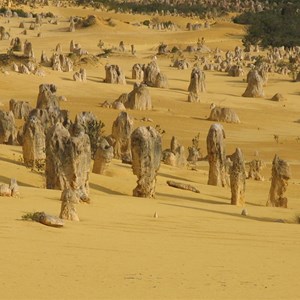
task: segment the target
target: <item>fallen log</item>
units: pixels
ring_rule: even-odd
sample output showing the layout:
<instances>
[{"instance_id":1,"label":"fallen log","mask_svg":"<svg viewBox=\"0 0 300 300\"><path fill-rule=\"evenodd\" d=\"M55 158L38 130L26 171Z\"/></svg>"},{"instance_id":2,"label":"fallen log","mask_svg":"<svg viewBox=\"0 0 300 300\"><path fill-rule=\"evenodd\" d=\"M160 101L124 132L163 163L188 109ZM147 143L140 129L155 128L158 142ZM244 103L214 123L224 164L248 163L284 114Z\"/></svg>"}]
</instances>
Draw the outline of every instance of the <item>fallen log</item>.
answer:
<instances>
[{"instance_id":1,"label":"fallen log","mask_svg":"<svg viewBox=\"0 0 300 300\"><path fill-rule=\"evenodd\" d=\"M187 190L197 193L200 193L200 191L196 188L193 186L189 184L187 184L171 181L167 181L167 184L172 187L180 189Z\"/></svg>"}]
</instances>

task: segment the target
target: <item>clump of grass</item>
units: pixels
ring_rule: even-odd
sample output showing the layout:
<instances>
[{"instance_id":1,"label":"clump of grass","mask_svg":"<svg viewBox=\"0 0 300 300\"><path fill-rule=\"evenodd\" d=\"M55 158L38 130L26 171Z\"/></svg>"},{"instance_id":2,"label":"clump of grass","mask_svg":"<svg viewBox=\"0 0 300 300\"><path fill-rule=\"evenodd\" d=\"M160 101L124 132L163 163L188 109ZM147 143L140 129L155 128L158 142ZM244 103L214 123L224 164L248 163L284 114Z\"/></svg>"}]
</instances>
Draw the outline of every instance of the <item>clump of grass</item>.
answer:
<instances>
[{"instance_id":1,"label":"clump of grass","mask_svg":"<svg viewBox=\"0 0 300 300\"><path fill-rule=\"evenodd\" d=\"M32 221L34 220L34 216L35 212L27 212L27 213L21 216L22 220L28 221Z\"/></svg>"}]
</instances>

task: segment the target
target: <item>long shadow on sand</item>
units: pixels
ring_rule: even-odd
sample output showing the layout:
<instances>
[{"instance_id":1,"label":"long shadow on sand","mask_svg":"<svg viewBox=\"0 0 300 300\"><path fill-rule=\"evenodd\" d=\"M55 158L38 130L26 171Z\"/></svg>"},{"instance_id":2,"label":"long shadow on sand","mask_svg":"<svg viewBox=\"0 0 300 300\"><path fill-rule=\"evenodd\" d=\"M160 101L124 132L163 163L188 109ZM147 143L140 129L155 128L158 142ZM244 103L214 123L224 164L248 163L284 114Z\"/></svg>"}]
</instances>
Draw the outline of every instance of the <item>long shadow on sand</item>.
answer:
<instances>
[{"instance_id":1,"label":"long shadow on sand","mask_svg":"<svg viewBox=\"0 0 300 300\"><path fill-rule=\"evenodd\" d=\"M183 177L179 177L172 175L159 172L158 171L158 175L162 177L168 178L168 179L172 178L173 179L182 180L190 182L196 183L196 181L194 181L187 179Z\"/></svg>"},{"instance_id":2,"label":"long shadow on sand","mask_svg":"<svg viewBox=\"0 0 300 300\"><path fill-rule=\"evenodd\" d=\"M0 182L7 183L8 185L10 181L12 179L4 176L3 176L0 175ZM28 187L32 187L37 188L37 186L31 185L17 180L18 185L21 186Z\"/></svg>"},{"instance_id":3,"label":"long shadow on sand","mask_svg":"<svg viewBox=\"0 0 300 300\"><path fill-rule=\"evenodd\" d=\"M104 79L98 78L100 79L94 79L88 78L87 81L89 81L99 83L106 83L102 80Z\"/></svg>"},{"instance_id":4,"label":"long shadow on sand","mask_svg":"<svg viewBox=\"0 0 300 300\"><path fill-rule=\"evenodd\" d=\"M248 216L246 217L239 214L232 213L228 212L220 211L209 209L194 207L182 205L173 204L160 202L160 204L165 205L177 207L181 207L181 208L198 210L207 212L220 214L223 215L230 216L243 219L248 219L263 222L276 222L276 219L274 219L266 217L258 217Z\"/></svg>"},{"instance_id":5,"label":"long shadow on sand","mask_svg":"<svg viewBox=\"0 0 300 300\"><path fill-rule=\"evenodd\" d=\"M0 156L0 160L6 162L18 165L23 165L23 163L12 159L1 157Z\"/></svg>"},{"instance_id":6,"label":"long shadow on sand","mask_svg":"<svg viewBox=\"0 0 300 300\"><path fill-rule=\"evenodd\" d=\"M96 190L100 191L107 194L114 195L118 195L127 196L129 195L125 194L118 192L119 191L109 189L105 187L94 184L90 182L89 183L89 187Z\"/></svg>"},{"instance_id":7,"label":"long shadow on sand","mask_svg":"<svg viewBox=\"0 0 300 300\"><path fill-rule=\"evenodd\" d=\"M161 193L157 192L156 195L159 196L163 196L168 197L173 199L176 198L182 200L186 200L199 203L217 204L220 205L220 204L223 205L228 203L220 202L222 201L210 200L201 198L197 199L190 197L175 195L171 194ZM228 200L227 198L226 200Z\"/></svg>"},{"instance_id":8,"label":"long shadow on sand","mask_svg":"<svg viewBox=\"0 0 300 300\"><path fill-rule=\"evenodd\" d=\"M73 79L65 77L61 77L62 80L69 81L74 81L75 82Z\"/></svg>"}]
</instances>

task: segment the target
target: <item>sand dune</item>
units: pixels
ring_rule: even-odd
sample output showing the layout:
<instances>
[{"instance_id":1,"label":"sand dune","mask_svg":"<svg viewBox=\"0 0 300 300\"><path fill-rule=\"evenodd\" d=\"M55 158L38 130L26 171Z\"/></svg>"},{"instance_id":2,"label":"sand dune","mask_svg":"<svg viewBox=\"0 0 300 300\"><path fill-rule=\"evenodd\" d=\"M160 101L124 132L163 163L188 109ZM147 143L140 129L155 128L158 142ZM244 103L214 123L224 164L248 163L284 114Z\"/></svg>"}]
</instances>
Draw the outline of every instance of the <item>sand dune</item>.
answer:
<instances>
[{"instance_id":1,"label":"sand dune","mask_svg":"<svg viewBox=\"0 0 300 300\"><path fill-rule=\"evenodd\" d=\"M158 175L155 199L140 199L131 196L137 180L129 166L114 159L104 175L90 174L90 187L91 203L78 205L79 222L67 221L62 229L47 227L38 223L20 220L26 212L43 211L58 216L60 209L60 191L45 189L45 178L39 173L24 167L22 163L22 147L16 146L0 145L0 182L8 183L13 176L20 184L20 198L0 198L0 267L0 299L297 299L299 292L300 231L298 223L300 186L299 129L300 110L299 101L299 83L295 83L287 76L270 73L264 99L254 99L240 97L246 88L245 77L230 77L223 73L206 71L207 93L203 94L200 103L187 103L190 70L179 70L171 68L171 56L158 56L158 64L169 80L169 89L150 88L154 108L150 111L128 111L135 119L135 127L146 125L160 125L166 132L163 137L163 149L168 148L173 134L187 148L199 131L202 153L206 155L206 135L212 122L207 120L210 103L234 108L242 124L223 124L226 132L226 150L229 155L238 147L242 149L247 161L253 160L255 150L266 163L263 173L266 180L262 182L247 180L246 197L248 216L241 216L241 207L230 206L230 189L207 186L208 162L200 162L196 170L175 168L162 164ZM208 47L233 50L236 45L240 45L244 28L221 19L211 29L192 32L185 31L186 18L164 17L165 21L171 19L181 27L179 31L160 32L141 26L132 26L133 16L95 11L88 9L46 7L60 18L60 25L43 24L41 28L42 38L36 37L38 31L29 31L27 36L20 37L31 41L38 61L43 49L50 57L57 44L61 43L63 51L68 52L71 39L80 44L92 54L99 54L98 42L101 38L107 47L116 46L123 40L129 53L102 58L93 64L82 64L87 70L87 83L73 82L72 73L55 72L45 67L46 77L18 74L8 69L8 74L0 73L1 109L7 110L10 98L29 101L35 107L39 87L40 83L55 83L59 93L69 100L61 103L62 108L70 110L72 119L79 111L93 111L99 119L105 123L105 134L110 134L112 124L119 111L100 107L100 103L117 99L121 94L132 90L131 68L135 62L148 63L159 43L186 46L204 36ZM293 176L287 189L288 209L265 207L270 186L271 163L275 153L290 163ZM119 64L125 73L127 85L114 85L103 83L106 63ZM95 14L99 19L96 26L67 33L69 15L85 16ZM192 184L200 190L200 194L171 188L165 183L168 179ZM21 19L10 19L11 36L19 35L22 30L17 27ZM288 100L282 102L268 101L278 91ZM0 41L0 52L5 53L9 46L9 41ZM145 21L150 16L134 15L134 21ZM136 45L136 57L129 55L130 44ZM108 18L115 19L116 27L107 25ZM6 19L1 16L0 24L7 28ZM140 121L143 117L152 118L152 123ZM279 144L274 141L274 134L279 135ZM192 62L194 55L187 55ZM38 7L37 12L46 10ZM153 218L155 211L159 217Z\"/></svg>"}]
</instances>

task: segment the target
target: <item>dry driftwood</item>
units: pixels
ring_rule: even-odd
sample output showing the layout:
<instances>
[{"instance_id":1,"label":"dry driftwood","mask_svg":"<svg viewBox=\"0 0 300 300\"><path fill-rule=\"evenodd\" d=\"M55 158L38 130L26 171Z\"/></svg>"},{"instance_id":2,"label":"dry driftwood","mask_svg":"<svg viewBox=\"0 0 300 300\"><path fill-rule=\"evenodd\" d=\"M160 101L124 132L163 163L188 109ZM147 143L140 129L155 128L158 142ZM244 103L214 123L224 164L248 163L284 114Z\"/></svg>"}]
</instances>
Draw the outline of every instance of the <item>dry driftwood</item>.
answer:
<instances>
[{"instance_id":1,"label":"dry driftwood","mask_svg":"<svg viewBox=\"0 0 300 300\"><path fill-rule=\"evenodd\" d=\"M193 186L189 184L187 184L171 181L167 181L167 184L172 187L180 189L187 190L197 193L200 193L200 191L196 188Z\"/></svg>"}]
</instances>

